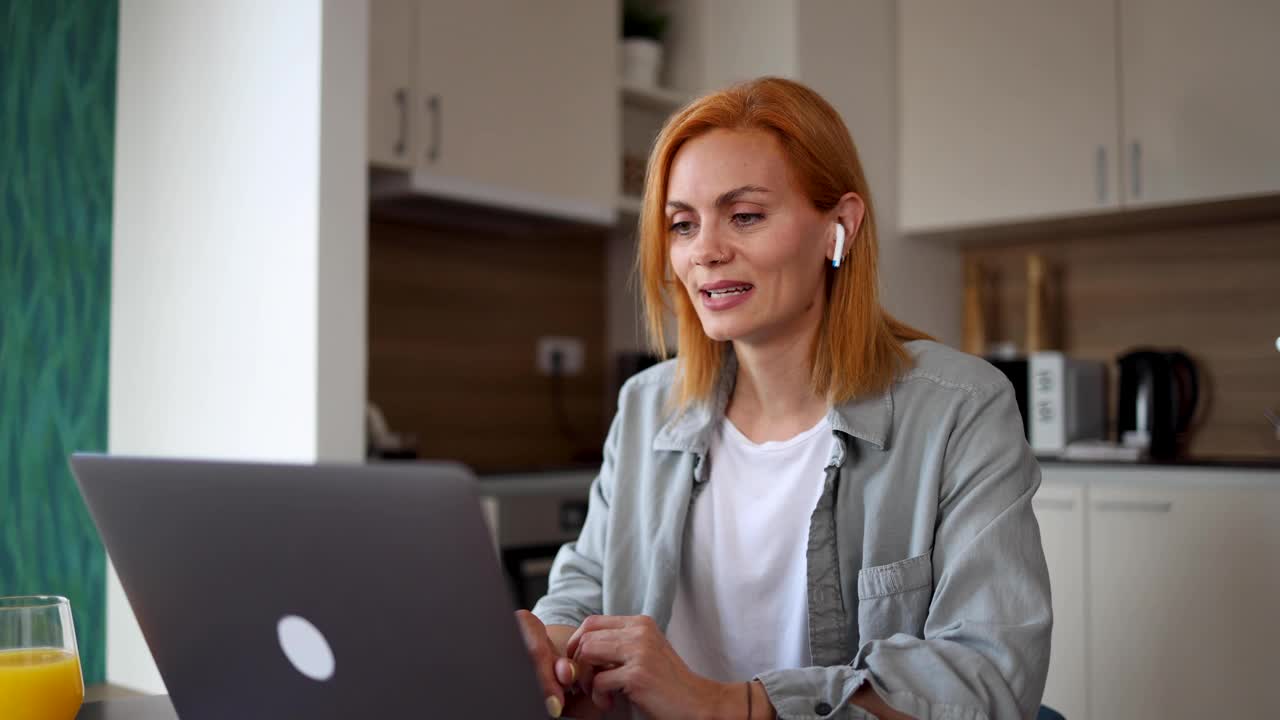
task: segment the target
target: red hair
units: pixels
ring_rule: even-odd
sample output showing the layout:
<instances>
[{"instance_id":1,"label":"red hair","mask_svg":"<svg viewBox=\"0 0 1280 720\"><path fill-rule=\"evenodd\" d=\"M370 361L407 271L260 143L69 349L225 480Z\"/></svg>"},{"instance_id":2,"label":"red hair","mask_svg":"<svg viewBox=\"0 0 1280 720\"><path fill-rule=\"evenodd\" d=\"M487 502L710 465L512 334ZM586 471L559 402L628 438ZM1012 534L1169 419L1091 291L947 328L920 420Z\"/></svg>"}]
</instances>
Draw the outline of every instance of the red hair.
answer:
<instances>
[{"instance_id":1,"label":"red hair","mask_svg":"<svg viewBox=\"0 0 1280 720\"><path fill-rule=\"evenodd\" d=\"M830 211L848 191L860 195L866 207L862 223L848 244L848 256L839 269L826 269L826 303L811 353L811 384L814 392L837 404L864 394L886 390L898 373L912 364L904 342L930 336L891 317L879 304L876 223L870 193L852 138L837 112L814 90L793 81L767 76L700 97L670 117L657 138L649 159L640 217L637 265L640 273L649 335L653 348L664 358L668 353L664 333L667 313L673 303L678 329L677 377L674 404L682 409L711 397L723 359L724 343L706 337L693 304L670 271L668 231L665 212L668 178L673 158L684 142L714 129L767 131L776 137L801 188L819 212Z\"/></svg>"}]
</instances>

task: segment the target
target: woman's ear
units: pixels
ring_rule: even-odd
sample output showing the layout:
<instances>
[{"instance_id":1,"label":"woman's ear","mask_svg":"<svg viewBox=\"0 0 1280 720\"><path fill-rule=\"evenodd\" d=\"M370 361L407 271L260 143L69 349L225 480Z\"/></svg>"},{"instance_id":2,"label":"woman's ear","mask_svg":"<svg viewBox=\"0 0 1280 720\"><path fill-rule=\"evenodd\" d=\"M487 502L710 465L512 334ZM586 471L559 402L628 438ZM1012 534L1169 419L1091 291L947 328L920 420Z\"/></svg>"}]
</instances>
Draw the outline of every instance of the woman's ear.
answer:
<instances>
[{"instance_id":1,"label":"woman's ear","mask_svg":"<svg viewBox=\"0 0 1280 720\"><path fill-rule=\"evenodd\" d=\"M834 208L834 222L839 224L845 229L845 240L841 257L847 257L850 253L863 220L865 213L865 205L861 197L855 193L849 192L842 196ZM832 226L828 236L827 258L834 262L836 257L836 234Z\"/></svg>"}]
</instances>

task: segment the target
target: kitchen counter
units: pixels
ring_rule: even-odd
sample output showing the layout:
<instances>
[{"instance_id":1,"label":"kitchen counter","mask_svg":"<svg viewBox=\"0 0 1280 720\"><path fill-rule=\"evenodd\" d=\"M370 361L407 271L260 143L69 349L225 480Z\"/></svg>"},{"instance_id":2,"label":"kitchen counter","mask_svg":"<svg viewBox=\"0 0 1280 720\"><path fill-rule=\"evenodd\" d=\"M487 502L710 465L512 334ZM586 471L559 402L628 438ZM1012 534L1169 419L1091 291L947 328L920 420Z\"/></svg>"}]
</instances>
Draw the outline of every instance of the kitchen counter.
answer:
<instances>
[{"instance_id":1,"label":"kitchen counter","mask_svg":"<svg viewBox=\"0 0 1280 720\"><path fill-rule=\"evenodd\" d=\"M88 702L84 704L77 715L75 720L177 720L177 715L167 695Z\"/></svg>"},{"instance_id":2,"label":"kitchen counter","mask_svg":"<svg viewBox=\"0 0 1280 720\"><path fill-rule=\"evenodd\" d=\"M1149 463L1060 461L1040 460L1043 487L1133 488L1167 489L1180 488L1216 491L1220 489L1236 488L1280 489L1280 464L1272 463L1203 462L1189 463Z\"/></svg>"},{"instance_id":3,"label":"kitchen counter","mask_svg":"<svg viewBox=\"0 0 1280 720\"><path fill-rule=\"evenodd\" d=\"M1150 469L1171 468L1208 468L1280 470L1280 457L1274 458L1214 458L1210 457L1192 458L1168 461L1147 460L1139 461L1105 460L1065 460L1048 457L1038 457L1038 461L1043 466L1066 467L1088 467L1093 466L1116 467L1129 467Z\"/></svg>"}]
</instances>

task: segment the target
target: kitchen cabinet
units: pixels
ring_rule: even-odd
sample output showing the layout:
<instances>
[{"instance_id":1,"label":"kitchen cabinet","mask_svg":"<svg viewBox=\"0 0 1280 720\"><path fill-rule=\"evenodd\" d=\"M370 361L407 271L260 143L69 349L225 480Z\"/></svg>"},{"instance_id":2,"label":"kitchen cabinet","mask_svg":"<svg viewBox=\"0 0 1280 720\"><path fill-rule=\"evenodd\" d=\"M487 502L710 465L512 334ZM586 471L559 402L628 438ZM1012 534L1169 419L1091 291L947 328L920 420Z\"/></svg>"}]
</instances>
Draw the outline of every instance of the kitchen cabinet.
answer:
<instances>
[{"instance_id":1,"label":"kitchen cabinet","mask_svg":"<svg viewBox=\"0 0 1280 720\"><path fill-rule=\"evenodd\" d=\"M418 4L411 134L414 138L414 185L428 192L511 207L587 217L612 222L619 175L619 111L617 73L618 3L591 0L551 0L533 3L520 0L471 0L464 2Z\"/></svg>"},{"instance_id":2,"label":"kitchen cabinet","mask_svg":"<svg viewBox=\"0 0 1280 720\"><path fill-rule=\"evenodd\" d=\"M1058 484L1043 484L1033 500L1033 508L1040 526L1042 541L1050 575L1055 626L1053 636L1049 676L1043 702L1073 720L1083 720L1087 717L1086 608L1086 563L1085 488L1077 483Z\"/></svg>"},{"instance_id":3,"label":"kitchen cabinet","mask_svg":"<svg viewBox=\"0 0 1280 720\"><path fill-rule=\"evenodd\" d=\"M1172 482L1164 472L1133 472L1125 482L1094 484L1089 490L1089 668L1090 716L1096 718L1133 718L1266 717L1275 715L1274 682L1275 648L1280 647L1280 627L1274 612L1280 597L1280 484L1236 484L1219 473L1197 477L1195 472L1178 472Z\"/></svg>"},{"instance_id":4,"label":"kitchen cabinet","mask_svg":"<svg viewBox=\"0 0 1280 720\"><path fill-rule=\"evenodd\" d=\"M1116 21L1114 0L1082 0L1066 3L977 0L959 3L942 0L905 0L898 5L900 134L900 217L902 230L907 232L1096 212L1118 208Z\"/></svg>"},{"instance_id":5,"label":"kitchen cabinet","mask_svg":"<svg viewBox=\"0 0 1280 720\"><path fill-rule=\"evenodd\" d=\"M1207 3L1200 0L1086 0L1072 4L1003 0L951 3L940 0L904 0L899 4L900 219L905 232L923 232L1096 214L1122 209L1234 199L1280 192L1280 86L1273 77L1280 62L1280 4L1247 0Z\"/></svg>"},{"instance_id":6,"label":"kitchen cabinet","mask_svg":"<svg viewBox=\"0 0 1280 720\"><path fill-rule=\"evenodd\" d=\"M396 169L409 169L412 165L410 138L410 100L413 87L412 68L417 0L370 0L369 89L369 107L367 124L369 161L371 165Z\"/></svg>"},{"instance_id":7,"label":"kitchen cabinet","mask_svg":"<svg viewBox=\"0 0 1280 720\"><path fill-rule=\"evenodd\" d=\"M1073 719L1128 718L1268 717L1274 714L1274 700L1268 697L1280 632L1274 613L1280 598L1280 472L1188 467L1169 468L1061 463L1042 464L1043 485L1033 501L1051 578L1055 619L1050 669L1043 702Z\"/></svg>"},{"instance_id":8,"label":"kitchen cabinet","mask_svg":"<svg viewBox=\"0 0 1280 720\"><path fill-rule=\"evenodd\" d=\"M614 222L619 169L619 101L616 75L618 4L591 0L551 0L535 3L512 0L477 0L431 3L421 0L371 0L368 148L370 166L402 172L403 177L379 178L378 196L422 195L606 225Z\"/></svg>"},{"instance_id":9,"label":"kitchen cabinet","mask_svg":"<svg viewBox=\"0 0 1280 720\"><path fill-rule=\"evenodd\" d=\"M1280 83L1275 79L1280 63L1280 3L1251 0L1225 0L1209 3L1198 0L1120 0L1120 23L1125 203L1134 207L1280 192Z\"/></svg>"}]
</instances>

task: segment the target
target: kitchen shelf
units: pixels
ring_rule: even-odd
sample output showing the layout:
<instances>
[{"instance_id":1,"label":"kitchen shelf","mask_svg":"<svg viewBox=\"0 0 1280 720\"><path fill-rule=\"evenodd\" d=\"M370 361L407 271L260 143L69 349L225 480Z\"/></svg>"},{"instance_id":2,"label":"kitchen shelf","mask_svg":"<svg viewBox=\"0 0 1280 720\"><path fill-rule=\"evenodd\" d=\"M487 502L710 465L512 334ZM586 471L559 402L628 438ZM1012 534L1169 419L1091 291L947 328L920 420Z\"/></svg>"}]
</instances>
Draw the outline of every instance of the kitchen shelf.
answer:
<instances>
[{"instance_id":1,"label":"kitchen shelf","mask_svg":"<svg viewBox=\"0 0 1280 720\"><path fill-rule=\"evenodd\" d=\"M621 82L620 87L621 96L624 103L664 112L671 112L687 103L691 98L684 93L670 89L642 87Z\"/></svg>"}]
</instances>

